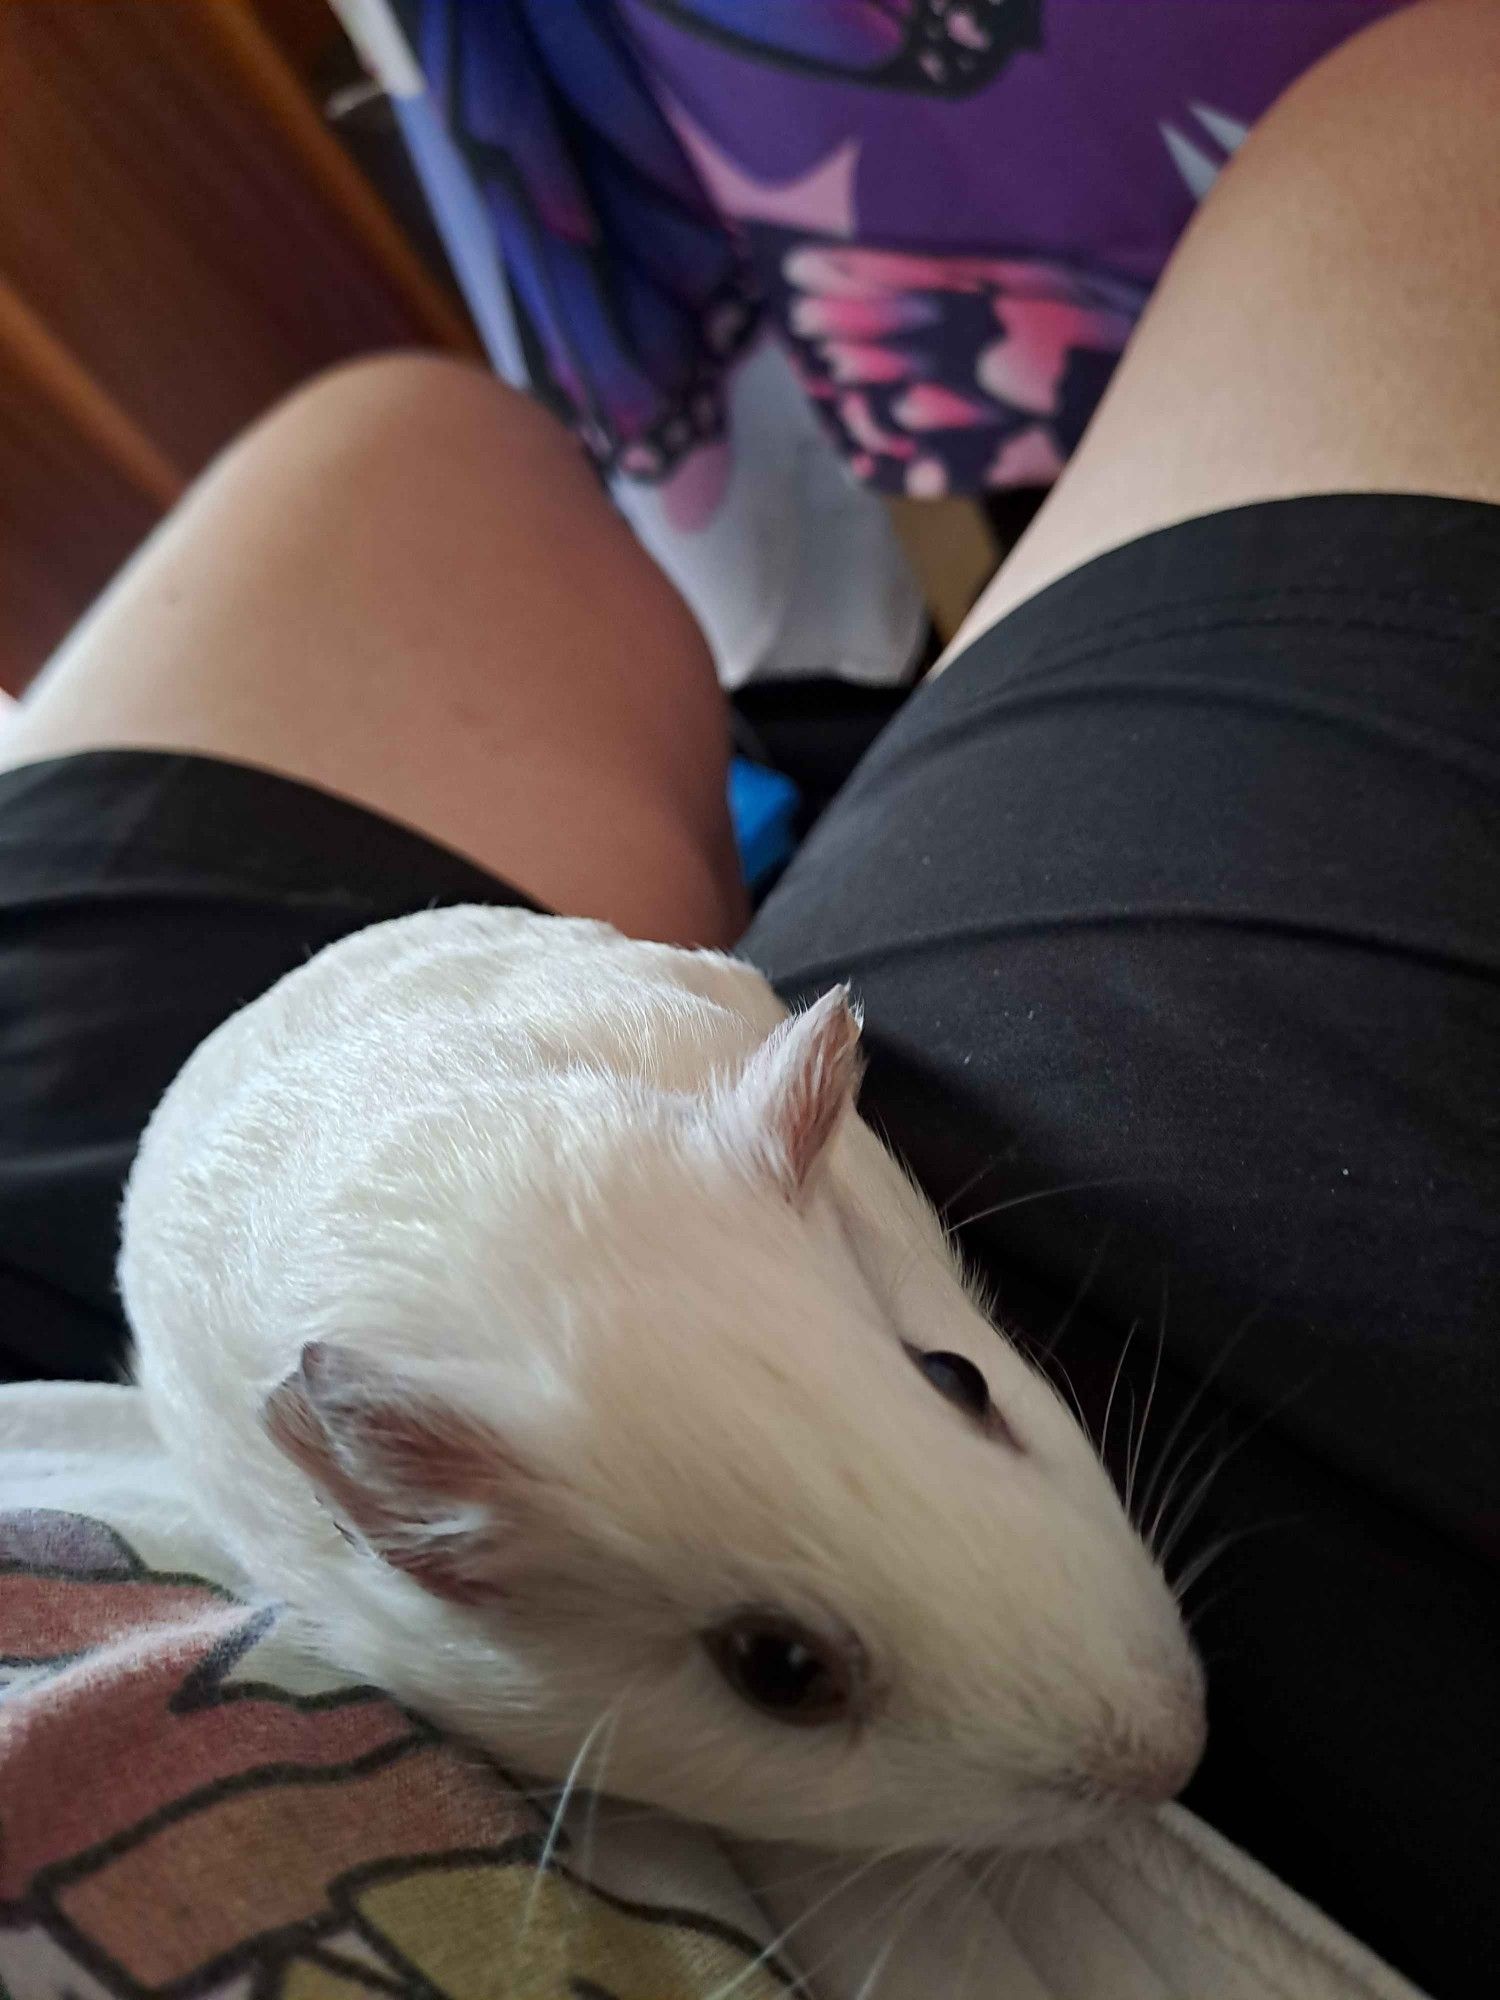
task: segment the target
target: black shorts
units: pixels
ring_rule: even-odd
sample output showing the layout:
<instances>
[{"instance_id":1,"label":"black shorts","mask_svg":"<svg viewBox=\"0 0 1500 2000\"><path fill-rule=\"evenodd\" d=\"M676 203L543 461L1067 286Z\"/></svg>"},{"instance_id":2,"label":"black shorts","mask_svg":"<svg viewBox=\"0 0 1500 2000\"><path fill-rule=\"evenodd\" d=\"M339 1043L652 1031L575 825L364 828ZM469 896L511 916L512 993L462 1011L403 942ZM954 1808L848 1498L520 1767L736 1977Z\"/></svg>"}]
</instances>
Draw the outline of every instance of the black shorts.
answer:
<instances>
[{"instance_id":1,"label":"black shorts","mask_svg":"<svg viewBox=\"0 0 1500 2000\"><path fill-rule=\"evenodd\" d=\"M1500 510L1438 499L1365 496L1292 501L1224 513L1151 536L1091 563L1022 606L904 709L867 757L754 924L744 948L794 998L849 977L864 1001L872 1060L863 1103L958 1223L1018 1333L1052 1353L1099 1426L1118 1366L1106 1451L1118 1466L1133 1455L1156 1378L1135 1488L1169 1537L1192 1501L1173 1561L1239 1535L1206 1575L1213 1744L1189 1801L1439 1995L1489 1993L1500 1954L1500 1593L1500 1149ZM115 751L0 773L0 1338L10 1373L91 1376L118 1370L124 1338L111 1276L120 1185L145 1115L197 1040L313 950L355 928L437 902L525 900L484 872L366 811L258 771L186 756Z\"/></svg>"}]
</instances>

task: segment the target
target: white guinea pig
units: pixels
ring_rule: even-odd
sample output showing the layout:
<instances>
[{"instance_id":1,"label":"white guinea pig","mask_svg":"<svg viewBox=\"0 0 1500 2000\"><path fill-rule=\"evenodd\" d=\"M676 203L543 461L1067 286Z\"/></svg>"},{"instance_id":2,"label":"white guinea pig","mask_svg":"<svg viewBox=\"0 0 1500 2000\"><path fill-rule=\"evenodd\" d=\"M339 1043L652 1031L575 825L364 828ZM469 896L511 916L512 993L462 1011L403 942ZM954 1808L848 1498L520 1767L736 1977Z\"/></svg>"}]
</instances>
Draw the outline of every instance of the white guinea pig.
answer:
<instances>
[{"instance_id":1,"label":"white guinea pig","mask_svg":"<svg viewBox=\"0 0 1500 2000\"><path fill-rule=\"evenodd\" d=\"M744 963L627 940L601 924L464 907L377 925L324 951L214 1032L174 1082L146 1131L126 1194L121 1282L155 1426L227 1545L255 1583L286 1602L312 1646L426 1714L541 1775L580 1780L744 1833L846 1846L1030 1844L1070 1836L1113 1804L1168 1798L1195 1767L1204 1733L1201 1675L1172 1597L1079 1427L968 1293L937 1218L854 1111L860 1025L842 989L793 1017Z\"/></svg>"}]
</instances>

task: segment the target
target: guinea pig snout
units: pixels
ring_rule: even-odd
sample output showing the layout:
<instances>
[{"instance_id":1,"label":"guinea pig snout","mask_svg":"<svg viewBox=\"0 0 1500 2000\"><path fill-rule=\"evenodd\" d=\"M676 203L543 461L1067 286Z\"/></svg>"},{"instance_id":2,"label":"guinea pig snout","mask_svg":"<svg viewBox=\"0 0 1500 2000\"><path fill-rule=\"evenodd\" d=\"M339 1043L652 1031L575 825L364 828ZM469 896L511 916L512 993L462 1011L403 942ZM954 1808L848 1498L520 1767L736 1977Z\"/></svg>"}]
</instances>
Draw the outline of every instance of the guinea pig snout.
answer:
<instances>
[{"instance_id":1,"label":"guinea pig snout","mask_svg":"<svg viewBox=\"0 0 1500 2000\"><path fill-rule=\"evenodd\" d=\"M1202 1756L1207 1735L1201 1681L1195 1676L1173 1687L1163 1689L1148 1722L1137 1721L1133 1727L1111 1731L1087 1759L1085 1776L1090 1789L1099 1796L1126 1804L1160 1804L1172 1799L1188 1784Z\"/></svg>"}]
</instances>

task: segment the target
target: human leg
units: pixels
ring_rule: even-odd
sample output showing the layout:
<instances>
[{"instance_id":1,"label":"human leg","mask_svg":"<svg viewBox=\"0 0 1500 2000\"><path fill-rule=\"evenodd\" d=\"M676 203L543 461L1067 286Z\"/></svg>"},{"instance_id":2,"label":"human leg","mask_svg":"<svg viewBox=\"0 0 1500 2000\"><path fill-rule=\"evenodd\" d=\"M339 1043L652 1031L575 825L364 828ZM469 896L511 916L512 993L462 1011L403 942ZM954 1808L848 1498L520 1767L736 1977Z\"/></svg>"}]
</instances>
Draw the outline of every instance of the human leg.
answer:
<instances>
[{"instance_id":1,"label":"human leg","mask_svg":"<svg viewBox=\"0 0 1500 2000\"><path fill-rule=\"evenodd\" d=\"M434 360L390 360L348 369L306 390L228 453L108 594L0 734L0 1374L98 1376L119 1368L125 1338L112 1276L120 1189L146 1116L187 1055L223 1018L318 949L351 930L436 903L536 901L684 943L725 944L736 934L742 901L725 812L726 717L704 645L684 608L618 521L563 432L538 409L474 371Z\"/></svg>"},{"instance_id":2,"label":"human leg","mask_svg":"<svg viewBox=\"0 0 1500 2000\"><path fill-rule=\"evenodd\" d=\"M1428 492L1500 501L1500 10L1479 0L1428 0L1365 30L1298 81L1252 133L1222 175L1179 248L1073 461L949 648L948 660L1024 598L1095 555L1155 529L1220 508L1301 494L1340 491Z\"/></svg>"},{"instance_id":3,"label":"human leg","mask_svg":"<svg viewBox=\"0 0 1500 2000\"><path fill-rule=\"evenodd\" d=\"M9 765L83 749L146 745L246 761L328 789L422 831L554 907L682 942L727 944L741 923L742 905L726 811L727 718L705 646L689 613L607 502L583 458L545 411L476 370L445 360L399 356L342 369L294 397L226 453L96 607L29 695L0 745Z\"/></svg>"}]
</instances>

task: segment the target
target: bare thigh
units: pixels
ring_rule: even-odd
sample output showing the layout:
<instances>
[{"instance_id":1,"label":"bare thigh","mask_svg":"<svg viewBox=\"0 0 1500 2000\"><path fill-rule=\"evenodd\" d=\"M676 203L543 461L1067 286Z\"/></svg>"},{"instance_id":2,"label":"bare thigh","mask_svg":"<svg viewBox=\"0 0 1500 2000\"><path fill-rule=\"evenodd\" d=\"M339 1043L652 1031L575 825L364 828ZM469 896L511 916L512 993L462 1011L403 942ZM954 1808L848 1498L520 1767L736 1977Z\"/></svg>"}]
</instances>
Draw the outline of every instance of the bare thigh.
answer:
<instances>
[{"instance_id":1,"label":"bare thigh","mask_svg":"<svg viewBox=\"0 0 1500 2000\"><path fill-rule=\"evenodd\" d=\"M1410 491L1500 501L1500 9L1485 0L1434 0L1389 18L1353 39L1298 82L1258 126L1217 184L1174 258L1072 464L965 624L947 659L1024 598L1090 558L1152 529L1242 503L1329 491Z\"/></svg>"},{"instance_id":2,"label":"bare thigh","mask_svg":"<svg viewBox=\"0 0 1500 2000\"><path fill-rule=\"evenodd\" d=\"M560 911L605 918L636 934L698 944L727 944L742 926L743 906L726 807L727 717L704 642L685 606L618 517L573 443L546 413L481 372L443 359L394 357L338 371L295 396L222 456L119 578L28 694L5 738L0 759L14 765L79 749L132 746L194 751L261 765L341 794L419 829Z\"/></svg>"}]
</instances>

